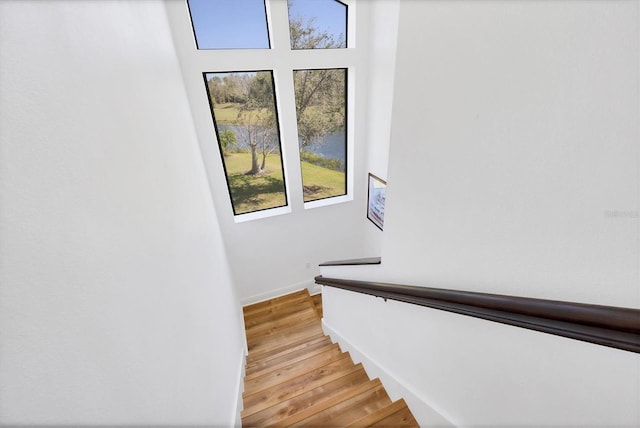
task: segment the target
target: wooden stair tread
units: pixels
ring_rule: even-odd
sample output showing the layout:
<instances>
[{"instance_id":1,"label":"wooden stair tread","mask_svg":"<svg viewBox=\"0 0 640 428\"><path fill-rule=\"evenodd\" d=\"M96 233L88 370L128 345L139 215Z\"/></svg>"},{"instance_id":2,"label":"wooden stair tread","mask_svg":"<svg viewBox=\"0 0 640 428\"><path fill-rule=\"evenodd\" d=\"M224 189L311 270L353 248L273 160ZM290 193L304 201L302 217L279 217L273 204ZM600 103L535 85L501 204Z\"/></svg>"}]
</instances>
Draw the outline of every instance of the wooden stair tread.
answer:
<instances>
[{"instance_id":1,"label":"wooden stair tread","mask_svg":"<svg viewBox=\"0 0 640 428\"><path fill-rule=\"evenodd\" d=\"M244 409L242 415L247 415L252 414L283 401L285 401L304 393L310 390L340 378L354 371L363 370L362 364L354 365L350 357L346 356L323 367L318 368L314 370L280 384L267 389L263 390L258 393L245 396L243 398Z\"/></svg>"},{"instance_id":2,"label":"wooden stair tread","mask_svg":"<svg viewBox=\"0 0 640 428\"><path fill-rule=\"evenodd\" d=\"M323 294L320 293L313 295L312 294L311 299L312 301L319 318L322 319L323 315L322 299L322 295Z\"/></svg>"},{"instance_id":3,"label":"wooden stair tread","mask_svg":"<svg viewBox=\"0 0 640 428\"><path fill-rule=\"evenodd\" d=\"M295 326L313 321L317 321L317 312L312 308L305 308L301 310L280 318L263 321L261 324L253 327L246 328L246 334L247 340L252 340L261 337L272 336L287 329Z\"/></svg>"},{"instance_id":4,"label":"wooden stair tread","mask_svg":"<svg viewBox=\"0 0 640 428\"><path fill-rule=\"evenodd\" d=\"M369 381L368 377L361 365L358 370L349 372L343 376L284 401L281 401L274 405L263 409L254 413L242 416L243 424L254 426L266 426L276 424L281 420L292 415L331 398L333 396L355 386Z\"/></svg>"},{"instance_id":5,"label":"wooden stair tread","mask_svg":"<svg viewBox=\"0 0 640 428\"><path fill-rule=\"evenodd\" d=\"M304 420L297 424L299 426L310 426L314 427L323 426L345 426L353 421L388 405L391 401L382 384L343 401Z\"/></svg>"},{"instance_id":6,"label":"wooden stair tread","mask_svg":"<svg viewBox=\"0 0 640 428\"><path fill-rule=\"evenodd\" d=\"M284 382L290 379L313 370L318 367L322 367L336 360L343 358L345 353L342 352L338 346L330 347L323 352L309 357L296 364L291 364L249 380L245 380L245 393L249 395Z\"/></svg>"},{"instance_id":7,"label":"wooden stair tread","mask_svg":"<svg viewBox=\"0 0 640 428\"><path fill-rule=\"evenodd\" d=\"M269 348L264 347L262 350L258 351L249 352L246 358L247 360L247 364L252 365L261 361L265 361L270 358L285 354L286 352L298 347L299 346L303 346L311 343L326 336L320 331L308 336L303 336L293 340L275 345Z\"/></svg>"},{"instance_id":8,"label":"wooden stair tread","mask_svg":"<svg viewBox=\"0 0 640 428\"><path fill-rule=\"evenodd\" d=\"M275 349L280 349L284 344L296 342L296 344L306 340L318 334L323 334L321 327L317 321L313 321L296 326L294 326L270 336L260 337L247 342L249 353L255 355L262 355L271 352Z\"/></svg>"},{"instance_id":9,"label":"wooden stair tread","mask_svg":"<svg viewBox=\"0 0 640 428\"><path fill-rule=\"evenodd\" d=\"M243 399L242 426L373 426L414 427L418 425L403 399L392 403L379 379L370 380L361 364L354 364L348 353L344 353L322 330L322 298L320 294L312 296L305 289L294 293L244 307L243 312L248 351L246 359Z\"/></svg>"},{"instance_id":10,"label":"wooden stair tread","mask_svg":"<svg viewBox=\"0 0 640 428\"><path fill-rule=\"evenodd\" d=\"M404 399L400 399L374 412L348 425L348 427L419 427L419 425L411 413Z\"/></svg>"},{"instance_id":11,"label":"wooden stair tread","mask_svg":"<svg viewBox=\"0 0 640 428\"><path fill-rule=\"evenodd\" d=\"M309 349L310 348L305 349L305 352L301 352L297 355L293 355L289 354L284 358L273 360L272 364L268 365L261 370L252 372L253 373L245 375L245 382L261 377L273 372L295 364L303 365L311 363L304 361L311 358L332 350L336 350L340 353L342 353L338 344L331 344Z\"/></svg>"},{"instance_id":12,"label":"wooden stair tread","mask_svg":"<svg viewBox=\"0 0 640 428\"><path fill-rule=\"evenodd\" d=\"M303 311L307 311L312 308L315 309L315 307L307 301L299 301L298 303L283 305L278 308L254 314L244 314L245 328L250 329L254 328L265 322L276 321L286 317Z\"/></svg>"},{"instance_id":13,"label":"wooden stair tread","mask_svg":"<svg viewBox=\"0 0 640 428\"><path fill-rule=\"evenodd\" d=\"M381 428L394 427L420 427L420 426L407 406L397 412L379 421L371 426Z\"/></svg>"},{"instance_id":14,"label":"wooden stair tread","mask_svg":"<svg viewBox=\"0 0 640 428\"><path fill-rule=\"evenodd\" d=\"M375 390L382 385L378 379L374 379L362 384L357 385L333 396L328 399L307 408L297 413L279 421L277 425L284 426L317 426L316 421L327 417L336 410L335 407L360 395ZM339 424L334 424L334 426L339 426Z\"/></svg>"},{"instance_id":15,"label":"wooden stair tread","mask_svg":"<svg viewBox=\"0 0 640 428\"><path fill-rule=\"evenodd\" d=\"M273 311L274 309L299 302L304 302L309 300L310 296L308 290L304 289L299 291L272 299L243 307L243 313L245 317L253 315L256 315L261 312Z\"/></svg>"},{"instance_id":16,"label":"wooden stair tread","mask_svg":"<svg viewBox=\"0 0 640 428\"><path fill-rule=\"evenodd\" d=\"M249 376L256 372L261 371L269 367L275 366L281 362L296 358L300 355L302 355L331 344L331 340L326 336L319 336L316 338L302 343L294 347L287 348L275 354L271 354L261 359L256 360L250 363L247 363L245 371L246 375Z\"/></svg>"}]
</instances>

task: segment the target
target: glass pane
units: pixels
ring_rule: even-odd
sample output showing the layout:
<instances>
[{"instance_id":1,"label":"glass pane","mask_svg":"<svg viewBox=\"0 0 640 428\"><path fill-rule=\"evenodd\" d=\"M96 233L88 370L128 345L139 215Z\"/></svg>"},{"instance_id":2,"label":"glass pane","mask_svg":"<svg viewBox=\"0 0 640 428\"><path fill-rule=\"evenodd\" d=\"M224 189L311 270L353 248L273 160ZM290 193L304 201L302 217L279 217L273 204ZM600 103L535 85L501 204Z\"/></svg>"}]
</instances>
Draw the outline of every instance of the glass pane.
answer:
<instances>
[{"instance_id":1,"label":"glass pane","mask_svg":"<svg viewBox=\"0 0 640 428\"><path fill-rule=\"evenodd\" d=\"M271 71L204 73L213 118L235 215L287 205L280 140L275 101L273 77Z\"/></svg>"},{"instance_id":2,"label":"glass pane","mask_svg":"<svg viewBox=\"0 0 640 428\"><path fill-rule=\"evenodd\" d=\"M335 0L288 0L289 21L290 31L291 49L312 49L335 48L346 48L347 22L347 6L339 1Z\"/></svg>"},{"instance_id":3,"label":"glass pane","mask_svg":"<svg viewBox=\"0 0 640 428\"><path fill-rule=\"evenodd\" d=\"M266 12L264 0L188 0L188 4L197 45L198 49L239 49L243 48L266 49L270 47L267 25Z\"/></svg>"},{"instance_id":4,"label":"glass pane","mask_svg":"<svg viewBox=\"0 0 640 428\"><path fill-rule=\"evenodd\" d=\"M305 202L346 194L346 84L347 86L346 69L320 69L316 70L294 70L294 83L299 145Z\"/></svg>"}]
</instances>

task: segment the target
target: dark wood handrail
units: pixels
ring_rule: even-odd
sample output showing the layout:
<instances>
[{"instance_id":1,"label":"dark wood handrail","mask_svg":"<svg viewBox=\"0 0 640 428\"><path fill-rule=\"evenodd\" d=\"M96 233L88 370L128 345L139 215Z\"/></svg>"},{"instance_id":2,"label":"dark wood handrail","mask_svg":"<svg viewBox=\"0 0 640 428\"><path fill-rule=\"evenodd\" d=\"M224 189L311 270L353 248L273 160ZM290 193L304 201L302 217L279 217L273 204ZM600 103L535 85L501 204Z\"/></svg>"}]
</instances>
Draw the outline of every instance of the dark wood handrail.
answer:
<instances>
[{"instance_id":1,"label":"dark wood handrail","mask_svg":"<svg viewBox=\"0 0 640 428\"><path fill-rule=\"evenodd\" d=\"M345 260L331 261L321 263L319 266L343 266L364 265L368 265L381 264L381 257L370 257L368 258L362 258Z\"/></svg>"},{"instance_id":2,"label":"dark wood handrail","mask_svg":"<svg viewBox=\"0 0 640 428\"><path fill-rule=\"evenodd\" d=\"M330 278L318 276L314 279L317 284L325 285L399 301L447 311L539 331L633 352L640 353L640 310L636 309L502 295L435 288Z\"/></svg>"}]
</instances>

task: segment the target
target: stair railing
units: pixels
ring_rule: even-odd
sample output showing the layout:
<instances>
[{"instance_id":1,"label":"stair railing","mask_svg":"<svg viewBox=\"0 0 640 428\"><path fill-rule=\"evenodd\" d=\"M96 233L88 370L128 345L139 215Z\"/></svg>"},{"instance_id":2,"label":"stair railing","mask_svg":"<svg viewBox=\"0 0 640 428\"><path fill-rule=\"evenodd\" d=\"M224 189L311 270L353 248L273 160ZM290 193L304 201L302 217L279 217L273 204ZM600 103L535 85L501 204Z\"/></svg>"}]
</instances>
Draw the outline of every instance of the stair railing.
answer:
<instances>
[{"instance_id":1,"label":"stair railing","mask_svg":"<svg viewBox=\"0 0 640 428\"><path fill-rule=\"evenodd\" d=\"M633 352L640 353L640 310L636 309L561 301L445 289L407 285L331 278L317 276L314 281L319 284L374 296L446 311L556 335ZM357 265L357 260L350 260L349 263L331 262L323 263L323 266ZM374 264L371 259L364 259L366 264Z\"/></svg>"}]
</instances>

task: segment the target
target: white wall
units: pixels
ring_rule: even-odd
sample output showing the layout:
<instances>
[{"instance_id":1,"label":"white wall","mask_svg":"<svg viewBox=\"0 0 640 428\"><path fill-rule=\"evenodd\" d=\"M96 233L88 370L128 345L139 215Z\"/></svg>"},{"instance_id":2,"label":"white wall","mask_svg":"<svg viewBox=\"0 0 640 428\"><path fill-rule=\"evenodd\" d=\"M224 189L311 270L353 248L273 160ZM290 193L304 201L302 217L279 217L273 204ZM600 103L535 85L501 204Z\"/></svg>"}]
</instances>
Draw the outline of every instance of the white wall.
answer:
<instances>
[{"instance_id":1,"label":"white wall","mask_svg":"<svg viewBox=\"0 0 640 428\"><path fill-rule=\"evenodd\" d=\"M99 1L1 1L0 6L0 294L0 424L50 425L102 424L115 425L230 425L235 423L244 344L239 304L232 282L163 5L159 1L131 2Z\"/></svg>"},{"instance_id":2,"label":"white wall","mask_svg":"<svg viewBox=\"0 0 640 428\"><path fill-rule=\"evenodd\" d=\"M368 49L368 3L350 1L350 14L356 17L356 50L297 51L290 56L287 4L285 0L269 0L272 50L196 51L187 8L183 1L167 1L166 4L199 139L233 274L241 301L245 304L252 303L297 289L313 286L313 277L319 274L318 264L334 258L363 257L369 255L364 248L366 184L366 126L368 75L366 68ZM285 163L290 213L239 223L235 223L202 75L204 71L273 70L279 111L281 139ZM310 209L303 207L303 191L300 171L292 73L294 68L328 67L351 67L348 85L353 104L348 107L352 121L348 127L354 140L353 173L353 200L333 205Z\"/></svg>"},{"instance_id":3,"label":"white wall","mask_svg":"<svg viewBox=\"0 0 640 428\"><path fill-rule=\"evenodd\" d=\"M639 187L639 59L640 7L638 1L425 1L401 1L385 226L382 242L382 266L375 268L325 269L323 275L639 308L640 304L638 221ZM640 357L636 354L423 308L324 289L325 323L420 397L424 403L458 426L636 426L640 424Z\"/></svg>"},{"instance_id":4,"label":"white wall","mask_svg":"<svg viewBox=\"0 0 640 428\"><path fill-rule=\"evenodd\" d=\"M387 180L393 97L398 28L399 0L378 0L370 2L369 32L369 51L367 71L369 78L366 127L367 171L384 180ZM366 251L369 256L380 256L381 251L382 232L372 222L366 222L365 245ZM362 209L366 214L366 204Z\"/></svg>"}]
</instances>

